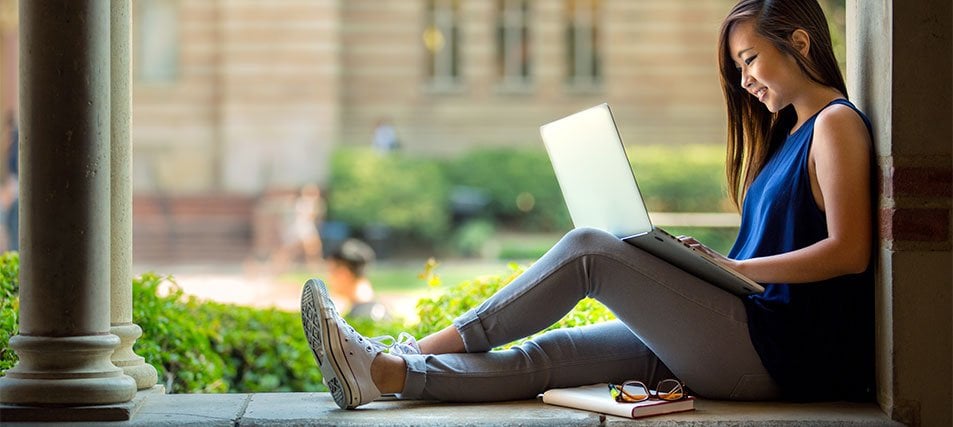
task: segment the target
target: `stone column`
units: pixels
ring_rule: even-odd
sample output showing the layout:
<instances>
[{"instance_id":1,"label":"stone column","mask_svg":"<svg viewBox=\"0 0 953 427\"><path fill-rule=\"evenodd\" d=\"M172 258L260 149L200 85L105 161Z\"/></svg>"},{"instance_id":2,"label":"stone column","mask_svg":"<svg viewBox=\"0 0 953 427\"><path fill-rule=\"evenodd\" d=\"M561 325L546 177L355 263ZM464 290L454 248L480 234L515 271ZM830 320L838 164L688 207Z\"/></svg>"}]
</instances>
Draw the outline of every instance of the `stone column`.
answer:
<instances>
[{"instance_id":1,"label":"stone column","mask_svg":"<svg viewBox=\"0 0 953 427\"><path fill-rule=\"evenodd\" d=\"M21 223L20 334L10 339L10 346L19 355L19 363L0 380L0 402L22 405L95 405L130 401L136 394L135 381L109 360L121 340L110 332L110 242L110 181L109 125L110 115L110 4L101 0L33 0L20 2L21 186L20 219Z\"/></svg>"},{"instance_id":2,"label":"stone column","mask_svg":"<svg viewBox=\"0 0 953 427\"><path fill-rule=\"evenodd\" d=\"M149 388L157 384L157 370L134 352L133 345L142 332L141 328L133 322L132 309L132 248L131 117L132 92L131 87L131 0L111 0L111 68L111 159L110 163L111 223L111 332L121 338L121 343L112 356L112 362L135 380L139 390Z\"/></svg>"},{"instance_id":3,"label":"stone column","mask_svg":"<svg viewBox=\"0 0 953 427\"><path fill-rule=\"evenodd\" d=\"M848 90L852 100L865 111L872 122L880 178L879 209L879 251L876 288L876 354L878 403L888 415L906 425L953 425L953 367L950 362L953 351L953 331L950 320L953 309L953 270L950 263L953 246L953 155L950 142L953 138L952 71L950 48L953 43L952 7L949 0L925 0L914 2L899 0L850 0L846 2Z\"/></svg>"}]
</instances>

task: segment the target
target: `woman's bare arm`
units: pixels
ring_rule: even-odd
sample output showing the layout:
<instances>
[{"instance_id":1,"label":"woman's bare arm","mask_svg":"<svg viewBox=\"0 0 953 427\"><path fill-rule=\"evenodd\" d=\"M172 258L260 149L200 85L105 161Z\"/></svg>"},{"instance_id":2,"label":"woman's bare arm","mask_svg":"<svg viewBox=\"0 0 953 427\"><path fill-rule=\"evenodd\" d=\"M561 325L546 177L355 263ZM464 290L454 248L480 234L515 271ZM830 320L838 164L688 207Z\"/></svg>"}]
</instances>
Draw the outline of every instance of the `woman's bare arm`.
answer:
<instances>
[{"instance_id":1,"label":"woman's bare arm","mask_svg":"<svg viewBox=\"0 0 953 427\"><path fill-rule=\"evenodd\" d=\"M819 281L846 274L863 272L868 266L872 248L872 220L870 186L870 152L872 146L868 131L859 116L847 106L835 105L823 110L816 120L810 159L810 171L814 199L827 217L828 237L807 247L787 253L738 261L720 257L722 262L753 280L764 283L799 283Z\"/></svg>"}]
</instances>

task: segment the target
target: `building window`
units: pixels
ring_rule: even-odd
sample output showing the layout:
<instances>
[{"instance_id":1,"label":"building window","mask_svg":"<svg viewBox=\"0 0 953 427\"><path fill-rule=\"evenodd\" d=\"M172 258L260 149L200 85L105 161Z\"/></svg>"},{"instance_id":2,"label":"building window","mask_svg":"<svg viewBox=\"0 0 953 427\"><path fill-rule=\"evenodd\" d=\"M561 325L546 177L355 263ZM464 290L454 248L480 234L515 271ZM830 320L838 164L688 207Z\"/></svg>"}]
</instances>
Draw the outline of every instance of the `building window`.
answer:
<instances>
[{"instance_id":1,"label":"building window","mask_svg":"<svg viewBox=\"0 0 953 427\"><path fill-rule=\"evenodd\" d=\"M601 70L597 19L599 15L600 0L567 0L568 19L567 32L567 57L568 83L572 86L595 86L601 82Z\"/></svg>"},{"instance_id":2,"label":"building window","mask_svg":"<svg viewBox=\"0 0 953 427\"><path fill-rule=\"evenodd\" d=\"M179 5L178 0L138 0L134 2L136 18L136 28L134 40L136 50L134 68L139 81L151 83L159 83L175 81L179 75L180 55L179 21L178 17Z\"/></svg>"},{"instance_id":3,"label":"building window","mask_svg":"<svg viewBox=\"0 0 953 427\"><path fill-rule=\"evenodd\" d=\"M497 36L497 59L498 75L503 86L507 87L527 85L531 81L530 64L529 4L529 0L497 0L498 13Z\"/></svg>"},{"instance_id":4,"label":"building window","mask_svg":"<svg viewBox=\"0 0 953 427\"><path fill-rule=\"evenodd\" d=\"M435 87L451 87L457 85L460 80L460 55L459 0L427 0L427 8L426 25L422 38L427 54L427 76L431 85Z\"/></svg>"}]
</instances>

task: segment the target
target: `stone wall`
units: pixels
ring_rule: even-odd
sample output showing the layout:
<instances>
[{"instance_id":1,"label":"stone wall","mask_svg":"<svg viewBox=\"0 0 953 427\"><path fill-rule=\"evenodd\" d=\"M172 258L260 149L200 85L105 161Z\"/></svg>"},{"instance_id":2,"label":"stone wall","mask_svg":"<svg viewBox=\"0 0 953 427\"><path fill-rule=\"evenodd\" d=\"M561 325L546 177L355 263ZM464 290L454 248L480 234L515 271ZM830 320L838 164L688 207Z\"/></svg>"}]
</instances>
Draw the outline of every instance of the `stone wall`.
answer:
<instances>
[{"instance_id":1,"label":"stone wall","mask_svg":"<svg viewBox=\"0 0 953 427\"><path fill-rule=\"evenodd\" d=\"M324 153L337 132L339 103L338 6L336 1L284 1L276 3L231 0L222 2L190 1L177 3L177 42L179 47L178 66L173 78L157 82L138 79L135 87L134 126L136 148L136 192L189 193L218 192L252 194L271 186L294 186L322 178Z\"/></svg>"},{"instance_id":2,"label":"stone wall","mask_svg":"<svg viewBox=\"0 0 953 427\"><path fill-rule=\"evenodd\" d=\"M880 244L877 304L877 362L879 401L886 412L896 419L912 425L950 425L953 402L953 331L951 327L953 280L951 268L951 199L953 195L953 146L951 59L951 4L945 0L930 0L922 2L852 0L848 2L848 79L853 97L870 116L874 124L876 149L881 178L880 217Z\"/></svg>"}]
</instances>

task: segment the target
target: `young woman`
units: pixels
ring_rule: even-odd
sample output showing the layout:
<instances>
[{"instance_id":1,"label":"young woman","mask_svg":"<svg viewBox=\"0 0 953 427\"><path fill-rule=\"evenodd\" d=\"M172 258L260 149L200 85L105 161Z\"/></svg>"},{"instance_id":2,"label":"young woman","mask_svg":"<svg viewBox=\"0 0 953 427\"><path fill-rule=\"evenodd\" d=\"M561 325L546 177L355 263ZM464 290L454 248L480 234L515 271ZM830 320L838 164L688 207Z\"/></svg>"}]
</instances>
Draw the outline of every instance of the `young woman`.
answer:
<instances>
[{"instance_id":1,"label":"young woman","mask_svg":"<svg viewBox=\"0 0 953 427\"><path fill-rule=\"evenodd\" d=\"M847 92L833 54L826 20L816 0L740 0L721 26L719 64L729 117L727 172L730 196L740 205L742 220L737 240L728 257L717 255L724 264L765 285L765 293L739 299L601 230L574 229L512 283L443 330L421 340L388 345L360 336L338 316L323 284L313 279L304 285L302 314L305 332L337 405L352 409L389 392L403 398L474 402L532 398L545 389L638 379L651 386L664 379L678 378L698 396L715 399L754 400L780 399L813 400L870 398L873 389L872 224L872 149L870 129L863 114L846 100ZM555 330L507 351L489 351L495 347L532 334L554 323L584 297L595 298L612 310L620 320L586 327ZM684 242L711 251L687 236Z\"/></svg>"}]
</instances>

